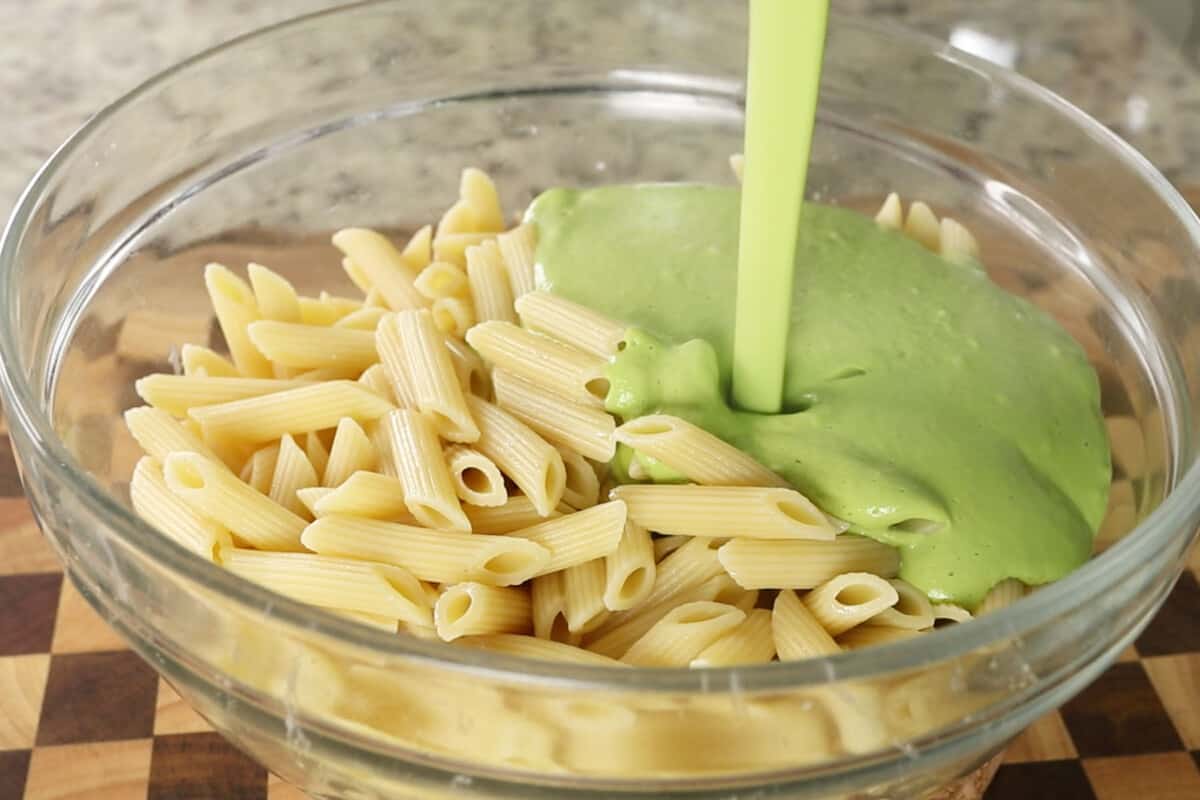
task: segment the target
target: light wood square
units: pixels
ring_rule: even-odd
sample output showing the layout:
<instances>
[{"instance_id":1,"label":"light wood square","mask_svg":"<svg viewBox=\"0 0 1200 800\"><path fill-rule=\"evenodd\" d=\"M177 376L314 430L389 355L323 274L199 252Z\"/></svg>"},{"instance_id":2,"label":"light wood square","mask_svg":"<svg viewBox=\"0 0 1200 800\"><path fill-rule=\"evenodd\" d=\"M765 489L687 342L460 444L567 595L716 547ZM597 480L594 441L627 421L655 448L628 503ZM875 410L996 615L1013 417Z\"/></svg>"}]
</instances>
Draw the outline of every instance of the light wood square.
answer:
<instances>
[{"instance_id":1,"label":"light wood square","mask_svg":"<svg viewBox=\"0 0 1200 800\"><path fill-rule=\"evenodd\" d=\"M177 692L164 680L160 678L158 684L154 730L155 735L161 735L206 732L213 730L211 726L179 696Z\"/></svg>"},{"instance_id":2,"label":"light wood square","mask_svg":"<svg viewBox=\"0 0 1200 800\"><path fill-rule=\"evenodd\" d=\"M47 653L0 658L0 750L29 749L35 742L37 727L48 673L50 657Z\"/></svg>"},{"instance_id":3,"label":"light wood square","mask_svg":"<svg viewBox=\"0 0 1200 800\"><path fill-rule=\"evenodd\" d=\"M1191 750L1200 750L1200 652L1179 655L1148 658L1143 663L1153 685L1186 747Z\"/></svg>"},{"instance_id":4,"label":"light wood square","mask_svg":"<svg viewBox=\"0 0 1200 800\"><path fill-rule=\"evenodd\" d=\"M53 653L97 652L127 649L127 645L93 609L74 587L70 580L63 580L52 646Z\"/></svg>"},{"instance_id":5,"label":"light wood square","mask_svg":"<svg viewBox=\"0 0 1200 800\"><path fill-rule=\"evenodd\" d=\"M33 751L26 786L25 800L145 800L147 795L152 745L151 738L121 741L38 748Z\"/></svg>"}]
</instances>

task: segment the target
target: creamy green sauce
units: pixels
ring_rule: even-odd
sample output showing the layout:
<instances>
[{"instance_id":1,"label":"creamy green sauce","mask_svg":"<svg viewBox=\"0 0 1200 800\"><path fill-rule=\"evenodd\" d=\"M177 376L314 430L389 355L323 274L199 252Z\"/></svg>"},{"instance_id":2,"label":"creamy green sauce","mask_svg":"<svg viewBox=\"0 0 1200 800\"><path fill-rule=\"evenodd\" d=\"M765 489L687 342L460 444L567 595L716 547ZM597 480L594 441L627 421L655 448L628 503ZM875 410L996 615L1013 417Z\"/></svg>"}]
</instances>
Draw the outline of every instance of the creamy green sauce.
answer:
<instances>
[{"instance_id":1,"label":"creamy green sauce","mask_svg":"<svg viewBox=\"0 0 1200 800\"><path fill-rule=\"evenodd\" d=\"M734 410L727 405L734 324L739 195L735 188L663 184L546 191L529 210L538 230L538 282L543 287L631 325L627 346L609 367L608 409L623 419L659 411L684 417L757 458L855 531L902 549L901 575L933 598L975 606L992 585L1010 576L1034 586L1058 579L1088 559L1106 504L1111 466L1095 374L1077 343L1048 316L992 284L978 266L950 263L856 212L808 203L800 225L782 414L765 416Z\"/></svg>"}]
</instances>

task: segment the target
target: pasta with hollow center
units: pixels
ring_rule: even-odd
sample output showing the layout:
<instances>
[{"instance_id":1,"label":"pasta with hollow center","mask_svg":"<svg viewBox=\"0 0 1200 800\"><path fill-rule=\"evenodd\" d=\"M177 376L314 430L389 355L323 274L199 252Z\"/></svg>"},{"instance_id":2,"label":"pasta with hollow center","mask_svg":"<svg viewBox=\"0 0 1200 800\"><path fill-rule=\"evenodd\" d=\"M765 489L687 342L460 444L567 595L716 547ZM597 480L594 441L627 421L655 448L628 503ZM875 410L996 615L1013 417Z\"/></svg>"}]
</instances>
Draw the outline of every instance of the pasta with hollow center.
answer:
<instances>
[{"instance_id":1,"label":"pasta with hollow center","mask_svg":"<svg viewBox=\"0 0 1200 800\"><path fill-rule=\"evenodd\" d=\"M627 326L537 285L535 225L525 223L504 231L495 187L483 172L466 172L456 201L435 229L426 225L403 244L365 227L334 234L344 270L365 297L301 296L284 276L260 264L248 265L248 282L221 265L209 265L204 278L229 354L195 343L182 349L183 374L143 376L135 385L146 406L126 412L127 427L148 455L137 464L130 489L135 510L182 546L252 581L360 624L402 635L430 637L492 652L591 666L719 667L812 657L903 640L972 616L963 606L931 602L898 574L897 548L852 533L755 457L693 422L665 412L620 418L606 410L607 364L626 347ZM876 219L953 260L975 258L977 246L964 227L915 203L906 218L896 195L890 195ZM994 588L979 613L989 613L1019 599L1025 586L1011 580ZM631 475L668 482L630 483Z\"/></svg>"}]
</instances>

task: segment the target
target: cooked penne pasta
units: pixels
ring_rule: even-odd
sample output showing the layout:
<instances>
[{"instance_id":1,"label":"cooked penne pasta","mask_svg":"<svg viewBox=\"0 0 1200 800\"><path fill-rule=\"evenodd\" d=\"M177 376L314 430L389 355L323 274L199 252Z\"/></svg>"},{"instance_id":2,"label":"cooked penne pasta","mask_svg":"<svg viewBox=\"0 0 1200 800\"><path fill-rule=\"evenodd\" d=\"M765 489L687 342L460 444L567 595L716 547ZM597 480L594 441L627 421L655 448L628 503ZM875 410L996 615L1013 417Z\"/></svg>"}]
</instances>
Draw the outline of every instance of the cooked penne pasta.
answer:
<instances>
[{"instance_id":1,"label":"cooked penne pasta","mask_svg":"<svg viewBox=\"0 0 1200 800\"><path fill-rule=\"evenodd\" d=\"M957 623L964 622L971 620L973 616L970 612L958 605L946 603L932 604L932 609L935 626L940 621L944 621Z\"/></svg>"},{"instance_id":2,"label":"cooked penne pasta","mask_svg":"<svg viewBox=\"0 0 1200 800\"><path fill-rule=\"evenodd\" d=\"M364 269L356 262L352 259L348 257L343 257L341 264L346 275L357 288L365 294L368 294L374 290L371 280Z\"/></svg>"},{"instance_id":3,"label":"cooked penne pasta","mask_svg":"<svg viewBox=\"0 0 1200 800\"><path fill-rule=\"evenodd\" d=\"M515 304L516 311L523 326L549 336L553 339L604 359L608 359L616 354L626 332L626 326L588 308L546 291L539 290L523 294Z\"/></svg>"},{"instance_id":4,"label":"cooked penne pasta","mask_svg":"<svg viewBox=\"0 0 1200 800\"><path fill-rule=\"evenodd\" d=\"M615 430L615 440L659 461L686 477L690 481L703 485L724 486L746 486L790 488L786 481L745 453L704 430L678 417L660 414L644 416L630 420Z\"/></svg>"},{"instance_id":5,"label":"cooked penne pasta","mask_svg":"<svg viewBox=\"0 0 1200 800\"><path fill-rule=\"evenodd\" d=\"M185 416L191 408L222 403L269 394L308 385L305 381L255 378L171 375L158 373L146 376L135 381L135 391L150 406L161 409L176 416Z\"/></svg>"},{"instance_id":6,"label":"cooked penne pasta","mask_svg":"<svg viewBox=\"0 0 1200 800\"><path fill-rule=\"evenodd\" d=\"M598 558L563 570L564 614L570 633L585 634L593 630L602 623L609 613L604 602L606 583L605 558Z\"/></svg>"},{"instance_id":7,"label":"cooked penne pasta","mask_svg":"<svg viewBox=\"0 0 1200 800\"><path fill-rule=\"evenodd\" d=\"M474 449L456 444L445 449L445 458L457 495L463 502L482 507L502 507L508 500L507 491L502 474L493 461Z\"/></svg>"},{"instance_id":8,"label":"cooked penne pasta","mask_svg":"<svg viewBox=\"0 0 1200 800\"><path fill-rule=\"evenodd\" d=\"M573 514L568 514L511 532L510 537L524 539L545 547L550 553L550 560L535 575L560 570L606 556L617 549L626 520L626 507L621 501L610 501Z\"/></svg>"},{"instance_id":9,"label":"cooked penne pasta","mask_svg":"<svg viewBox=\"0 0 1200 800\"><path fill-rule=\"evenodd\" d=\"M300 535L306 524L303 519L241 481L226 469L209 458L191 452L177 452L168 455L163 463L163 473L167 486L197 513L222 525L240 539L259 549L291 551L300 550Z\"/></svg>"},{"instance_id":10,"label":"cooked penne pasta","mask_svg":"<svg viewBox=\"0 0 1200 800\"><path fill-rule=\"evenodd\" d=\"M446 262L433 262L424 268L417 277L414 284L417 290L426 298L431 301L446 297L461 297L468 293L468 280L466 272L457 265Z\"/></svg>"},{"instance_id":11,"label":"cooked penne pasta","mask_svg":"<svg viewBox=\"0 0 1200 800\"><path fill-rule=\"evenodd\" d=\"M841 648L848 650L855 650L899 641L921 635L920 631L905 628L865 625L861 625L847 631L839 636L836 641Z\"/></svg>"},{"instance_id":12,"label":"cooked penne pasta","mask_svg":"<svg viewBox=\"0 0 1200 800\"><path fill-rule=\"evenodd\" d=\"M334 492L336 489L320 486L314 486L297 490L297 496L300 501L308 511L307 519L312 519L317 517L317 507L320 501Z\"/></svg>"},{"instance_id":13,"label":"cooked penne pasta","mask_svg":"<svg viewBox=\"0 0 1200 800\"><path fill-rule=\"evenodd\" d=\"M888 581L897 593L898 599L896 603L867 620L865 624L918 630L925 630L933 627L935 621L933 608L927 596L906 581L895 579Z\"/></svg>"},{"instance_id":14,"label":"cooked penne pasta","mask_svg":"<svg viewBox=\"0 0 1200 800\"><path fill-rule=\"evenodd\" d=\"M497 241L504 263L509 283L513 297L518 299L536 288L535 272L535 261L536 229L532 224L526 223L498 235Z\"/></svg>"},{"instance_id":15,"label":"cooked penne pasta","mask_svg":"<svg viewBox=\"0 0 1200 800\"><path fill-rule=\"evenodd\" d=\"M654 559L656 563L662 560L668 555L681 547L690 541L695 541L695 537L685 536L659 536L653 537Z\"/></svg>"},{"instance_id":16,"label":"cooked penne pasta","mask_svg":"<svg viewBox=\"0 0 1200 800\"><path fill-rule=\"evenodd\" d=\"M560 516L560 512L553 510L546 516L542 516L531 499L524 495L509 496L503 505L494 507L480 507L469 505L463 509L471 522L471 530L477 533L494 534L504 534L540 523L548 519Z\"/></svg>"},{"instance_id":17,"label":"cooked penne pasta","mask_svg":"<svg viewBox=\"0 0 1200 800\"><path fill-rule=\"evenodd\" d=\"M361 308L363 304L360 300L334 296L324 292L317 298L306 297L300 296L298 300L303 324L325 326L331 325L343 317Z\"/></svg>"},{"instance_id":18,"label":"cooked penne pasta","mask_svg":"<svg viewBox=\"0 0 1200 800\"><path fill-rule=\"evenodd\" d=\"M297 369L313 369L331 367L362 371L379 361L373 331L262 320L250 324L246 331L251 341L274 364Z\"/></svg>"},{"instance_id":19,"label":"cooked penne pasta","mask_svg":"<svg viewBox=\"0 0 1200 800\"><path fill-rule=\"evenodd\" d=\"M839 646L792 590L783 590L777 595L772 612L772 624L773 636L778 657L782 661L799 660L833 654L839 652Z\"/></svg>"},{"instance_id":20,"label":"cooked penne pasta","mask_svg":"<svg viewBox=\"0 0 1200 800\"><path fill-rule=\"evenodd\" d=\"M636 607L646 599L653 589L657 571L652 540L649 532L627 519L617 550L605 557L605 584L603 604L609 611L622 611Z\"/></svg>"},{"instance_id":21,"label":"cooked penne pasta","mask_svg":"<svg viewBox=\"0 0 1200 800\"><path fill-rule=\"evenodd\" d=\"M433 260L449 262L465 269L466 265L465 252L467 248L484 242L496 237L496 233L485 233L471 232L473 233L439 234L432 243Z\"/></svg>"},{"instance_id":22,"label":"cooked penne pasta","mask_svg":"<svg viewBox=\"0 0 1200 800\"><path fill-rule=\"evenodd\" d=\"M264 494L269 494L275 471L281 447L279 442L273 442L254 452L246 462L239 477L253 488Z\"/></svg>"},{"instance_id":23,"label":"cooked penne pasta","mask_svg":"<svg viewBox=\"0 0 1200 800\"><path fill-rule=\"evenodd\" d=\"M381 306L366 306L345 316L334 323L333 327L370 331L375 331L382 319L389 313L389 309Z\"/></svg>"},{"instance_id":24,"label":"cooked penne pasta","mask_svg":"<svg viewBox=\"0 0 1200 800\"><path fill-rule=\"evenodd\" d=\"M614 456L616 443L613 435L615 427L613 418L601 409L564 400L553 392L529 382L505 370L496 368L492 375L497 404L556 446L571 449L585 457L607 462Z\"/></svg>"},{"instance_id":25,"label":"cooked penne pasta","mask_svg":"<svg viewBox=\"0 0 1200 800\"><path fill-rule=\"evenodd\" d=\"M487 173L477 168L469 167L463 170L460 179L460 202L471 211L473 230L487 232L500 232L503 228L503 215L498 193L494 183Z\"/></svg>"},{"instance_id":26,"label":"cooked penne pasta","mask_svg":"<svg viewBox=\"0 0 1200 800\"><path fill-rule=\"evenodd\" d=\"M338 367L325 367L308 370L293 370L283 367L277 367L277 373L291 373L288 377L292 380L303 383L339 380L358 380L361 376L362 370L355 367L350 368Z\"/></svg>"},{"instance_id":27,"label":"cooked penne pasta","mask_svg":"<svg viewBox=\"0 0 1200 800\"><path fill-rule=\"evenodd\" d=\"M198 514L186 503L169 489L164 478L160 463L149 456L144 456L138 462L134 470L130 485L131 502L135 510L144 520L177 543L208 560L215 561L223 549L232 547L232 540L227 529L215 522Z\"/></svg>"},{"instance_id":28,"label":"cooked penne pasta","mask_svg":"<svg viewBox=\"0 0 1200 800\"><path fill-rule=\"evenodd\" d=\"M161 463L172 452L195 452L223 465L217 454L194 433L164 410L144 406L128 409L124 415L124 421L130 433L143 451Z\"/></svg>"},{"instance_id":29,"label":"cooked penne pasta","mask_svg":"<svg viewBox=\"0 0 1200 800\"><path fill-rule=\"evenodd\" d=\"M502 654L527 658L589 666L626 667L630 666L619 661L571 645L536 637L512 634L495 634L461 639L461 644Z\"/></svg>"},{"instance_id":30,"label":"cooked penne pasta","mask_svg":"<svg viewBox=\"0 0 1200 800\"><path fill-rule=\"evenodd\" d=\"M464 338L467 332L476 322L475 311L469 299L460 297L442 297L432 302L431 313L436 327L444 334L458 338Z\"/></svg>"},{"instance_id":31,"label":"cooked penne pasta","mask_svg":"<svg viewBox=\"0 0 1200 800\"><path fill-rule=\"evenodd\" d=\"M561 500L578 511L595 505L599 501L600 486L599 479L593 467L579 454L567 448L557 448L564 464L565 480Z\"/></svg>"},{"instance_id":32,"label":"cooked penne pasta","mask_svg":"<svg viewBox=\"0 0 1200 800\"><path fill-rule=\"evenodd\" d=\"M331 449L323 472L322 485L328 487L338 487L356 472L372 470L377 466L378 455L373 444L361 426L353 418L345 417L338 422Z\"/></svg>"},{"instance_id":33,"label":"cooked penne pasta","mask_svg":"<svg viewBox=\"0 0 1200 800\"><path fill-rule=\"evenodd\" d=\"M903 225L903 209L898 193L890 192L875 216L875 221L883 228L899 231Z\"/></svg>"},{"instance_id":34,"label":"cooked penne pasta","mask_svg":"<svg viewBox=\"0 0 1200 800\"><path fill-rule=\"evenodd\" d=\"M587 649L614 658L619 658L657 622L673 609L692 602L710 601L733 605L729 600L742 598L745 594L727 575L720 574L687 588L658 603L645 603L626 612L613 613L603 625L592 633L585 644Z\"/></svg>"},{"instance_id":35,"label":"cooked penne pasta","mask_svg":"<svg viewBox=\"0 0 1200 800\"><path fill-rule=\"evenodd\" d=\"M207 347L188 343L181 346L180 354L183 375L195 377L201 369L205 377L240 377L237 368L226 358Z\"/></svg>"},{"instance_id":36,"label":"cooked penne pasta","mask_svg":"<svg viewBox=\"0 0 1200 800\"><path fill-rule=\"evenodd\" d=\"M498 246L493 239L466 249L468 286L477 321L483 322L493 320L515 323L517 318L513 305L513 297Z\"/></svg>"},{"instance_id":37,"label":"cooked penne pasta","mask_svg":"<svg viewBox=\"0 0 1200 800\"><path fill-rule=\"evenodd\" d=\"M247 268L249 280L253 290L259 313L261 319L300 323L301 317L298 296L292 284L276 272L256 263L250 263Z\"/></svg>"},{"instance_id":38,"label":"cooked penne pasta","mask_svg":"<svg viewBox=\"0 0 1200 800\"><path fill-rule=\"evenodd\" d=\"M751 589L776 588L810 589L844 572L868 572L884 577L895 577L899 568L899 552L894 548L860 536L844 534L831 541L815 541L801 540L789 541L736 538L723 545L718 553L721 565L741 586Z\"/></svg>"},{"instance_id":39,"label":"cooked penne pasta","mask_svg":"<svg viewBox=\"0 0 1200 800\"><path fill-rule=\"evenodd\" d=\"M227 268L219 264L212 263L206 266L204 278L209 297L233 361L241 375L248 377L271 377L273 372L270 362L258 349L248 336L248 326L259 319L257 304L250 286Z\"/></svg>"},{"instance_id":40,"label":"cooked penne pasta","mask_svg":"<svg viewBox=\"0 0 1200 800\"><path fill-rule=\"evenodd\" d=\"M682 605L670 611L633 644L621 658L622 662L645 667L676 667L687 666L706 648L742 623L746 617L745 612L732 606L708 601L699 601Z\"/></svg>"},{"instance_id":41,"label":"cooked penne pasta","mask_svg":"<svg viewBox=\"0 0 1200 800\"><path fill-rule=\"evenodd\" d=\"M374 231L358 228L347 228L339 231L333 235L332 242L343 254L357 265L370 282L371 288L378 290L392 310L417 309L424 307L425 301L413 284L416 273L405 260L401 252L396 249L387 238Z\"/></svg>"},{"instance_id":42,"label":"cooked penne pasta","mask_svg":"<svg viewBox=\"0 0 1200 800\"><path fill-rule=\"evenodd\" d=\"M470 523L462 509L436 433L429 419L413 409L398 409L389 413L384 421L388 434L390 449L398 478L404 489L404 502L410 513L419 521L430 528L469 531Z\"/></svg>"},{"instance_id":43,"label":"cooked penne pasta","mask_svg":"<svg viewBox=\"0 0 1200 800\"><path fill-rule=\"evenodd\" d=\"M422 580L450 584L471 581L500 586L517 585L544 571L552 556L547 548L533 542L517 538L434 530L395 523L334 515L320 518L304 529L302 543L315 552L328 555L362 559L401 566Z\"/></svg>"},{"instance_id":44,"label":"cooked penne pasta","mask_svg":"<svg viewBox=\"0 0 1200 800\"><path fill-rule=\"evenodd\" d=\"M383 399L392 404L397 404L396 397L383 363L373 365L362 373L357 382L366 387Z\"/></svg>"},{"instance_id":45,"label":"cooked penne pasta","mask_svg":"<svg viewBox=\"0 0 1200 800\"><path fill-rule=\"evenodd\" d=\"M745 538L832 541L837 533L835 526L815 505L800 493L789 489L769 488L655 484L619 486L611 494L629 504L631 517L642 526L661 534L712 537L728 536L732 531Z\"/></svg>"},{"instance_id":46,"label":"cooked penne pasta","mask_svg":"<svg viewBox=\"0 0 1200 800\"><path fill-rule=\"evenodd\" d=\"M896 604L899 597L895 588L884 579L869 573L855 572L841 574L814 588L803 596L802 602L814 618L830 635L835 637L883 612Z\"/></svg>"},{"instance_id":47,"label":"cooked penne pasta","mask_svg":"<svg viewBox=\"0 0 1200 800\"><path fill-rule=\"evenodd\" d=\"M560 571L534 577L530 583L531 597L531 613L535 637L576 645L581 641L582 637L569 631L566 616L564 573Z\"/></svg>"},{"instance_id":48,"label":"cooked penne pasta","mask_svg":"<svg viewBox=\"0 0 1200 800\"><path fill-rule=\"evenodd\" d=\"M753 608L747 611L745 620L702 650L690 663L690 667L722 667L764 663L771 661L776 655L771 612L765 609Z\"/></svg>"},{"instance_id":49,"label":"cooked penne pasta","mask_svg":"<svg viewBox=\"0 0 1200 800\"><path fill-rule=\"evenodd\" d=\"M938 219L926 203L919 201L911 203L904 224L903 233L907 236L933 252L940 252L940 228Z\"/></svg>"},{"instance_id":50,"label":"cooked penne pasta","mask_svg":"<svg viewBox=\"0 0 1200 800\"><path fill-rule=\"evenodd\" d=\"M318 475L323 474L328 462L329 450L326 444L326 440L332 441L332 431L327 436L325 431L310 431L305 434L305 452Z\"/></svg>"},{"instance_id":51,"label":"cooked penne pasta","mask_svg":"<svg viewBox=\"0 0 1200 800\"><path fill-rule=\"evenodd\" d=\"M403 485L397 478L375 472L357 471L331 492L323 496L313 511L317 518L334 515L358 516L372 519L415 522L405 505Z\"/></svg>"},{"instance_id":52,"label":"cooked penne pasta","mask_svg":"<svg viewBox=\"0 0 1200 800\"><path fill-rule=\"evenodd\" d=\"M402 568L391 565L344 559L306 553L272 553L234 548L224 552L223 565L237 575L296 600L325 608L387 616L418 625L432 625L432 611L419 581Z\"/></svg>"},{"instance_id":53,"label":"cooked penne pasta","mask_svg":"<svg viewBox=\"0 0 1200 800\"><path fill-rule=\"evenodd\" d=\"M343 609L327 609L338 615L365 625L392 633L398 632L400 623L397 618L358 611Z\"/></svg>"},{"instance_id":54,"label":"cooked penne pasta","mask_svg":"<svg viewBox=\"0 0 1200 800\"><path fill-rule=\"evenodd\" d=\"M463 390L485 399L489 399L492 393L491 380L488 369L480 357L463 341L453 338L445 338L445 345L450 355Z\"/></svg>"},{"instance_id":55,"label":"cooked penne pasta","mask_svg":"<svg viewBox=\"0 0 1200 800\"><path fill-rule=\"evenodd\" d=\"M444 641L452 641L464 636L495 634L515 634L527 632L531 627L531 611L529 593L521 588L501 588L474 582L464 582L451 587L441 594L434 609L435 626L439 637Z\"/></svg>"},{"instance_id":56,"label":"cooked penne pasta","mask_svg":"<svg viewBox=\"0 0 1200 800\"><path fill-rule=\"evenodd\" d=\"M424 225L414 233L401 251L401 258L413 274L418 273L432 262L432 241L433 229L431 225Z\"/></svg>"},{"instance_id":57,"label":"cooked penne pasta","mask_svg":"<svg viewBox=\"0 0 1200 800\"><path fill-rule=\"evenodd\" d=\"M488 362L570 401L597 407L601 407L608 390L608 381L605 375L606 363L604 359L563 344L549 337L526 330L510 323L491 321L475 325L466 334L467 342Z\"/></svg>"},{"instance_id":58,"label":"cooked penne pasta","mask_svg":"<svg viewBox=\"0 0 1200 800\"><path fill-rule=\"evenodd\" d=\"M408 371L407 345L401 334L397 317L390 316L381 321L375 332L375 341L382 368L389 382L392 394L401 408L416 408L415 392Z\"/></svg>"},{"instance_id":59,"label":"cooked penne pasta","mask_svg":"<svg viewBox=\"0 0 1200 800\"><path fill-rule=\"evenodd\" d=\"M264 442L279 438L286 433L300 433L332 428L344 417L350 417L361 423L377 419L391 410L392 405L362 385L349 381L329 381L257 397L190 409L189 416L200 423L207 436L231 437L247 442Z\"/></svg>"},{"instance_id":60,"label":"cooked penne pasta","mask_svg":"<svg viewBox=\"0 0 1200 800\"><path fill-rule=\"evenodd\" d=\"M977 617L1008 607L1023 597L1027 591L1027 587L1021 582L1015 579L1009 578L998 583L989 591L980 605L974 612Z\"/></svg>"},{"instance_id":61,"label":"cooked penne pasta","mask_svg":"<svg viewBox=\"0 0 1200 800\"><path fill-rule=\"evenodd\" d=\"M561 500L565 482L565 467L559 452L509 413L487 401L468 395L466 399L468 408L481 433L474 447L493 461L521 490L533 503L540 515L548 517Z\"/></svg>"},{"instance_id":62,"label":"cooked penne pasta","mask_svg":"<svg viewBox=\"0 0 1200 800\"><path fill-rule=\"evenodd\" d=\"M299 517L307 519L307 510L296 494L297 490L317 486L319 482L317 473L304 450L300 448L290 434L285 434L281 439L279 451L268 494L270 498Z\"/></svg>"},{"instance_id":63,"label":"cooked penne pasta","mask_svg":"<svg viewBox=\"0 0 1200 800\"><path fill-rule=\"evenodd\" d=\"M423 310L400 312L383 324L393 325L402 348L401 356L404 362L404 371L412 391L415 408L429 419L440 436L448 441L468 443L479 440L480 431L467 406L451 356L444 343L444 337L435 326L429 312Z\"/></svg>"},{"instance_id":64,"label":"cooked penne pasta","mask_svg":"<svg viewBox=\"0 0 1200 800\"><path fill-rule=\"evenodd\" d=\"M952 218L945 217L941 220L939 233L940 237L940 254L949 261L956 263L964 263L979 259L979 249L977 241L967 228Z\"/></svg>"}]
</instances>

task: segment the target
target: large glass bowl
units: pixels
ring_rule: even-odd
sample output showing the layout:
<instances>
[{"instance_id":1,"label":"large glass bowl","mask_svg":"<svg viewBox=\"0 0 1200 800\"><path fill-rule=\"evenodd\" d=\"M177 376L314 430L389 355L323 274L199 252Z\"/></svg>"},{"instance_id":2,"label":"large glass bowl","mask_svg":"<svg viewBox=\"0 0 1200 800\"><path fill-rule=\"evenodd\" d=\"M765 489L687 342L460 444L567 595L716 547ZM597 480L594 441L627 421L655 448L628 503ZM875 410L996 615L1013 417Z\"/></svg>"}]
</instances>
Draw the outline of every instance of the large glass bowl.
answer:
<instances>
[{"instance_id":1,"label":"large glass bowl","mask_svg":"<svg viewBox=\"0 0 1200 800\"><path fill-rule=\"evenodd\" d=\"M1178 575L1200 511L1195 418L1200 404L1199 225L1183 201L1143 159L1082 113L1037 86L930 40L846 18L832 23L810 183L814 199L870 209L893 188L958 217L977 231L992 278L1056 315L1084 344L1100 376L1116 454L1112 507L1098 546L1108 550L1070 577L979 621L890 646L804 662L708 671L620 671L530 662L377 631L286 600L202 561L141 523L128 509L125 486L137 452L119 422L137 375L167 368L172 345L211 336L201 272L208 261L267 263L308 291L349 292L327 235L342 225L378 226L400 236L431 220L453 199L459 169L477 164L494 175L512 212L548 185L667 180L730 181L725 158L740 147L745 8L725 0L571 2L445 0L363 5L295 21L229 44L161 75L96 116L49 160L18 205L0 248L0 352L8 420L31 503L76 584L106 619L218 729L280 775L321 796L355 798L470 798L744 797L973 796L960 782L1023 728L1093 680L1146 624Z\"/></svg>"}]
</instances>

